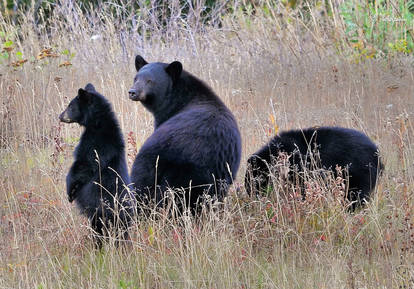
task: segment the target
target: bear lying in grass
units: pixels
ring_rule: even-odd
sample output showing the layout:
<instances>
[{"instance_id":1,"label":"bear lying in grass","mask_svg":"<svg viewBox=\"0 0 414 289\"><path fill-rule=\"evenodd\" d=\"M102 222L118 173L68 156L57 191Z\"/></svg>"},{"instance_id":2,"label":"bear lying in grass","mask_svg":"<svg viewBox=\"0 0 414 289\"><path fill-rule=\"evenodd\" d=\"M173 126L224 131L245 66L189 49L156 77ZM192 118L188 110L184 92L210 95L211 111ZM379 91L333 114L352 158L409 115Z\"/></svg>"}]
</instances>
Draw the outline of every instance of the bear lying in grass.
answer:
<instances>
[{"instance_id":1,"label":"bear lying in grass","mask_svg":"<svg viewBox=\"0 0 414 289\"><path fill-rule=\"evenodd\" d=\"M205 194L220 201L225 197L229 187L236 175L239 167L241 154L241 137L236 121L232 113L212 90L203 82L183 69L181 63L176 61L169 64L165 63L147 63L141 56L137 56L135 60L136 74L133 85L129 92L130 99L141 102L153 115L155 120L155 129L152 135L146 140L135 159L131 173L131 180L135 185L138 197L146 202L151 201L163 206L167 188L171 188L175 191L174 195L181 213L184 206L194 211Z\"/></svg>"},{"instance_id":2,"label":"bear lying in grass","mask_svg":"<svg viewBox=\"0 0 414 289\"><path fill-rule=\"evenodd\" d=\"M274 162L281 153L285 153L289 156L289 163L290 179L292 180L292 173L297 172L296 177L302 178L300 174L307 170L318 169L314 166L333 171L335 178L337 175L336 166L339 166L347 170L347 175L348 179L347 186L347 199L352 202L351 210L369 200L371 192L375 187L379 173L383 170L383 166L379 158L377 146L363 133L353 129L337 127L321 127L319 128L310 128L302 130L292 130L283 132L276 136L267 144L251 156L248 160L248 168L245 177L245 188L248 193L258 193L267 189L271 183L271 172ZM316 158L316 164L312 159Z\"/></svg>"},{"instance_id":3,"label":"bear lying in grass","mask_svg":"<svg viewBox=\"0 0 414 289\"><path fill-rule=\"evenodd\" d=\"M108 236L110 232L120 234L120 238L127 238L127 227L132 214L132 209L135 205L133 196L125 186L130 183L125 157L123 136L117 120L110 103L100 94L96 91L92 84L88 84L84 89L79 89L78 94L69 104L65 111L59 117L60 121L67 123L77 123L85 128L74 153L74 161L66 177L67 191L69 202L75 201L82 214L86 215L90 221L90 225L97 235L96 242L101 247L104 236Z\"/></svg>"}]
</instances>

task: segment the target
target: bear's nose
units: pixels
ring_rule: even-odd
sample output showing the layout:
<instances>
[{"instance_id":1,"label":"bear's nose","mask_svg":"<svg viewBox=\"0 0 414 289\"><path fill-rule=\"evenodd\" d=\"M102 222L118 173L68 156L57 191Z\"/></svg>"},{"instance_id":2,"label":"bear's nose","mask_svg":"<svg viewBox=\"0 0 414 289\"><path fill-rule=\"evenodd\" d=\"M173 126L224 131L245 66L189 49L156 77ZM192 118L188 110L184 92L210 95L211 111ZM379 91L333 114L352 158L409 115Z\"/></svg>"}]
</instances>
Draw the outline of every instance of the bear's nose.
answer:
<instances>
[{"instance_id":1,"label":"bear's nose","mask_svg":"<svg viewBox=\"0 0 414 289\"><path fill-rule=\"evenodd\" d=\"M133 89L133 88L129 90L129 98L134 99L136 96L136 89Z\"/></svg>"}]
</instances>

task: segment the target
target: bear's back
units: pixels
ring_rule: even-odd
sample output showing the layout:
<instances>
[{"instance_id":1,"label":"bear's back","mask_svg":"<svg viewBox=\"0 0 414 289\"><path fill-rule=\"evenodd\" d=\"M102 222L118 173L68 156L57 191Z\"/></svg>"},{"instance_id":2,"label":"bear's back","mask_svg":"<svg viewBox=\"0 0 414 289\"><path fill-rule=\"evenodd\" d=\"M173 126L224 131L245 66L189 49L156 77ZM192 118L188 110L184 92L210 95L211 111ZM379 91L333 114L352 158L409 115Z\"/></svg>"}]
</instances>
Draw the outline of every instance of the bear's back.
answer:
<instances>
[{"instance_id":1,"label":"bear's back","mask_svg":"<svg viewBox=\"0 0 414 289\"><path fill-rule=\"evenodd\" d=\"M303 156L311 151L318 150L320 154L324 156L323 163L326 167L353 163L355 166L359 163L363 164L372 163L378 163L377 146L372 142L368 136L361 132L353 129L338 127L321 127L317 128L310 128L302 130L293 130L280 133L280 135L275 137L271 142L281 144L282 150L291 153L297 148Z\"/></svg>"},{"instance_id":2,"label":"bear's back","mask_svg":"<svg viewBox=\"0 0 414 289\"><path fill-rule=\"evenodd\" d=\"M160 158L170 160L177 164L186 164L191 163L196 167L202 169L213 170L211 173L222 175L226 175L227 169L224 164L228 163L234 176L238 169L240 163L241 145L241 139L237 124L232 114L227 108L208 103L200 103L198 104L191 104L159 126L145 143L140 151L142 153L155 155L156 153Z\"/></svg>"}]
</instances>

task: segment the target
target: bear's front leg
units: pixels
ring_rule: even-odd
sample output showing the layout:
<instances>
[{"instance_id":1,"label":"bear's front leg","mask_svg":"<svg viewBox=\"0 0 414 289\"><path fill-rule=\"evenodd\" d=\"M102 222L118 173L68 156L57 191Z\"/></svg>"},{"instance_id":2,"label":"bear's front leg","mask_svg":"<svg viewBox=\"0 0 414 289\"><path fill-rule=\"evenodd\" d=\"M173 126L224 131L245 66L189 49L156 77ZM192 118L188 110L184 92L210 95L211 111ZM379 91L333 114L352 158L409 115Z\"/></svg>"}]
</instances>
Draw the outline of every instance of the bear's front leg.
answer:
<instances>
[{"instance_id":1,"label":"bear's front leg","mask_svg":"<svg viewBox=\"0 0 414 289\"><path fill-rule=\"evenodd\" d=\"M70 184L67 189L68 200L71 204L76 198L77 192L78 192L81 185L79 182L74 182Z\"/></svg>"},{"instance_id":2,"label":"bear's front leg","mask_svg":"<svg viewBox=\"0 0 414 289\"><path fill-rule=\"evenodd\" d=\"M67 192L69 202L73 202L75 200L80 189L89 182L90 182L93 175L93 171L87 166L81 162L75 161L70 169L68 174L66 178Z\"/></svg>"}]
</instances>

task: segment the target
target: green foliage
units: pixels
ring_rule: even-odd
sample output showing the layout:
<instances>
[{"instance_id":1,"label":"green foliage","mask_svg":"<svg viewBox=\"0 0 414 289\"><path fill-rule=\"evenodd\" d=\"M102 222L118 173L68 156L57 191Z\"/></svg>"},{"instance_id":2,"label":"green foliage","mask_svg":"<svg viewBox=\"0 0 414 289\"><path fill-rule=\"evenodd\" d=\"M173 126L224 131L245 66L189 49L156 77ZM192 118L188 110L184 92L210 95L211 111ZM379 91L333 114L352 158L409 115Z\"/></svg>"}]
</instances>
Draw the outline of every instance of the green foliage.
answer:
<instances>
[{"instance_id":1,"label":"green foliage","mask_svg":"<svg viewBox=\"0 0 414 289\"><path fill-rule=\"evenodd\" d=\"M120 289L127 289L134 288L132 284L132 282L127 282L123 280L119 280L118 287Z\"/></svg>"},{"instance_id":2,"label":"green foliage","mask_svg":"<svg viewBox=\"0 0 414 289\"><path fill-rule=\"evenodd\" d=\"M72 60L75 57L76 53L74 52L70 52L69 49L65 49L62 51L61 52L62 55L67 57L68 60Z\"/></svg>"},{"instance_id":3,"label":"green foliage","mask_svg":"<svg viewBox=\"0 0 414 289\"><path fill-rule=\"evenodd\" d=\"M375 1L363 2L352 0L346 0L340 7L340 14L343 20L345 27L345 33L348 41L353 44L356 51L364 56L368 53L363 49L375 50L374 57L380 51L386 54L393 53L411 53L414 47L412 25L413 27L413 19L414 1L396 0L398 1L387 1L383 0Z\"/></svg>"},{"instance_id":4,"label":"green foliage","mask_svg":"<svg viewBox=\"0 0 414 289\"><path fill-rule=\"evenodd\" d=\"M23 53L19 51L15 53L17 54L16 55L17 59L22 60L23 58Z\"/></svg>"},{"instance_id":5,"label":"green foliage","mask_svg":"<svg viewBox=\"0 0 414 289\"><path fill-rule=\"evenodd\" d=\"M409 48L407 41L404 39L397 39L394 43L390 42L388 45L391 51L399 53L403 53L408 54L412 52L412 46L411 44Z\"/></svg>"},{"instance_id":6,"label":"green foliage","mask_svg":"<svg viewBox=\"0 0 414 289\"><path fill-rule=\"evenodd\" d=\"M10 40L5 42L4 41L3 46L4 48L8 48L13 46L13 41Z\"/></svg>"},{"instance_id":7,"label":"green foliage","mask_svg":"<svg viewBox=\"0 0 414 289\"><path fill-rule=\"evenodd\" d=\"M408 1L407 4L407 9L410 13L414 13L414 1L412 0L410 1Z\"/></svg>"}]
</instances>

